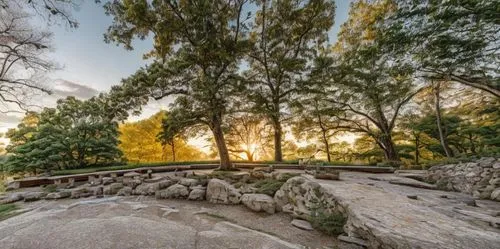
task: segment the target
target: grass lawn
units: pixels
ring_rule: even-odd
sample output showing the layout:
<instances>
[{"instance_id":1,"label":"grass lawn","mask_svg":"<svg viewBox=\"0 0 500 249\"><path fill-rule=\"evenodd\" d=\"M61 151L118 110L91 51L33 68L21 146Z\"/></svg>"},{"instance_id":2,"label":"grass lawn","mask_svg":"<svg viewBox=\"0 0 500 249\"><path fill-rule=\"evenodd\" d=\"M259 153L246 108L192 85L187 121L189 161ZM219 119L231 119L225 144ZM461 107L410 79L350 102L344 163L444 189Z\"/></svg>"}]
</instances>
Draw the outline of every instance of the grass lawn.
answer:
<instances>
[{"instance_id":1,"label":"grass lawn","mask_svg":"<svg viewBox=\"0 0 500 249\"><path fill-rule=\"evenodd\" d=\"M20 213L14 213L12 212L18 209L20 209L14 204L0 204L0 221L14 216L18 214Z\"/></svg>"}]
</instances>

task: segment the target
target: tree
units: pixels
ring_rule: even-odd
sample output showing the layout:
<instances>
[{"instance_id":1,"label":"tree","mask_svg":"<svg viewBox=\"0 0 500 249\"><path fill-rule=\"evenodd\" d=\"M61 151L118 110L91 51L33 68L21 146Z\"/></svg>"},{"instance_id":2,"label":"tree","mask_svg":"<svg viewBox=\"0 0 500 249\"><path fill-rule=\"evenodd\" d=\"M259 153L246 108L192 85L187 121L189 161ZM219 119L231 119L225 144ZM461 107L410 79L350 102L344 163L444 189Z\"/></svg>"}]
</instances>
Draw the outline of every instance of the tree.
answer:
<instances>
[{"instance_id":1,"label":"tree","mask_svg":"<svg viewBox=\"0 0 500 249\"><path fill-rule=\"evenodd\" d=\"M331 150L331 138L343 130L338 128L342 124L335 114L336 109L332 109L329 103L321 99L312 97L311 99L303 99L294 104L294 112L301 113L297 116L297 120L294 124L293 130L295 138L318 139L323 145L321 149L326 155L328 162L331 162L332 151Z\"/></svg>"},{"instance_id":2,"label":"tree","mask_svg":"<svg viewBox=\"0 0 500 249\"><path fill-rule=\"evenodd\" d=\"M229 151L233 157L244 160L253 161L257 159L261 160L264 159L270 159L269 151L272 149L272 143L269 135L272 132L270 128L263 119L262 117L243 114L245 115L234 115L230 117L229 126L225 135Z\"/></svg>"},{"instance_id":3,"label":"tree","mask_svg":"<svg viewBox=\"0 0 500 249\"><path fill-rule=\"evenodd\" d=\"M386 53L386 44L383 38L383 34L378 27L379 22L390 15L392 7L390 0L373 3L366 1L359 1L352 5L348 20L343 24L338 41L335 45L333 54L330 58L321 56L316 59L310 78L311 85L309 91L315 92L320 99L330 102L338 118L344 124L338 127L351 132L362 132L373 138L380 148L384 151L385 159L389 161L399 161L399 156L394 144L392 133L399 115L405 105L421 90L412 78L412 68L403 63L393 63L396 59L392 53Z\"/></svg>"},{"instance_id":4,"label":"tree","mask_svg":"<svg viewBox=\"0 0 500 249\"><path fill-rule=\"evenodd\" d=\"M76 1L70 0L21 0L17 1L7 0L0 0L0 8L4 10L10 11L21 8L25 10L36 14L43 18L47 19L49 22L55 19L55 21L60 20L67 23L71 28L75 28L78 26L78 22L73 18L70 13L71 9L76 7ZM93 0L97 3L101 0Z\"/></svg>"},{"instance_id":5,"label":"tree","mask_svg":"<svg viewBox=\"0 0 500 249\"><path fill-rule=\"evenodd\" d=\"M52 169L73 168L82 167L112 162L120 158L122 154L118 148L118 138L117 123L107 118L107 113L100 112L101 106L95 103L95 98L85 101L81 101L69 96L68 98L59 100L56 108L45 108L39 113L28 113L17 129L8 130L7 136L12 142L7 149L11 155L6 163L9 170L13 172L30 170L35 172L39 168L49 174Z\"/></svg>"},{"instance_id":6,"label":"tree","mask_svg":"<svg viewBox=\"0 0 500 249\"><path fill-rule=\"evenodd\" d=\"M397 52L412 59L415 63L415 67L423 76L443 81L452 81L485 91L500 99L500 87L498 63L500 52L500 38L498 17L499 1L438 1L428 0L422 1L400 0L394 2L396 11L386 22L386 39L393 44L392 49Z\"/></svg>"},{"instance_id":7,"label":"tree","mask_svg":"<svg viewBox=\"0 0 500 249\"><path fill-rule=\"evenodd\" d=\"M327 39L327 33L333 25L335 6L333 1L325 0L276 1L258 0L257 5L261 9L256 13L255 24L251 33L251 37L255 43L254 47L249 54L250 69L247 75L250 82L249 97L255 103L254 112L265 115L274 128L274 141L275 161L283 161L282 147L283 134L282 121L287 118L284 112L293 94L297 92L299 84L307 69L307 63L314 51L314 44L324 43Z\"/></svg>"},{"instance_id":8,"label":"tree","mask_svg":"<svg viewBox=\"0 0 500 249\"><path fill-rule=\"evenodd\" d=\"M41 75L55 68L53 63L48 60L45 56L51 48L51 39L52 35L50 32L40 31L29 24L30 15L11 4L4 3L9 7L0 8L0 105L1 103L0 111L4 112L13 110L17 108L26 110L29 105L28 101L33 92L51 93L46 87L40 84Z\"/></svg>"},{"instance_id":9,"label":"tree","mask_svg":"<svg viewBox=\"0 0 500 249\"><path fill-rule=\"evenodd\" d=\"M123 81L123 87L114 89L115 95L124 96L123 102L127 102L132 98L136 98L138 104L147 103L149 96L158 99L168 96L176 96L171 112L180 127L185 127L203 124L211 130L217 145L221 165L221 169L230 169L231 165L222 128L225 116L229 112L235 96L241 91L240 85L241 81L237 74L238 61L249 48L246 21L250 18L242 13L248 0L229 1L225 0L188 2L184 1L154 1L150 3L144 0L138 1L114 1L105 5L107 13L113 16L113 22L105 36L106 40L122 44L128 49L132 49L131 42L134 37L145 38L149 33L154 35L153 50L146 56L156 59L154 63L145 69L140 70L134 75Z\"/></svg>"}]
</instances>

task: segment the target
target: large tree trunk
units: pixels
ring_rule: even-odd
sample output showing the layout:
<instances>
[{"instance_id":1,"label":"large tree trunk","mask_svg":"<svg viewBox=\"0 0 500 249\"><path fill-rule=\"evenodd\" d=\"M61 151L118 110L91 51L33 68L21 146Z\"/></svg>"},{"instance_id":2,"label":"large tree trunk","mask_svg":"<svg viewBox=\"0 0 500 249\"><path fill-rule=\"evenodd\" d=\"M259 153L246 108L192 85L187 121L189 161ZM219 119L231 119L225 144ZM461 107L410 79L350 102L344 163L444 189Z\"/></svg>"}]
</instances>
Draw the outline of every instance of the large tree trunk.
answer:
<instances>
[{"instance_id":1,"label":"large tree trunk","mask_svg":"<svg viewBox=\"0 0 500 249\"><path fill-rule=\"evenodd\" d=\"M282 129L280 121L275 119L274 121L273 119L274 133L274 149L275 155L274 157L275 161L279 162L283 161L282 148L282 143L281 145L282 139Z\"/></svg>"},{"instance_id":2,"label":"large tree trunk","mask_svg":"<svg viewBox=\"0 0 500 249\"><path fill-rule=\"evenodd\" d=\"M442 124L442 119L440 105L440 82L438 81L434 86L435 107L437 124L438 131L441 144L445 152L446 157L453 157L453 153L449 147L448 142L444 134Z\"/></svg>"},{"instance_id":3,"label":"large tree trunk","mask_svg":"<svg viewBox=\"0 0 500 249\"><path fill-rule=\"evenodd\" d=\"M384 152L385 159L388 161L400 161L400 159L395 147L391 134L383 134L379 139L379 144L382 149Z\"/></svg>"},{"instance_id":4,"label":"large tree trunk","mask_svg":"<svg viewBox=\"0 0 500 249\"><path fill-rule=\"evenodd\" d=\"M232 168L229 156L229 154L225 141L224 135L222 130L220 118L216 117L214 117L212 121L211 128L217 147L220 160L220 169L223 170L229 170Z\"/></svg>"}]
</instances>

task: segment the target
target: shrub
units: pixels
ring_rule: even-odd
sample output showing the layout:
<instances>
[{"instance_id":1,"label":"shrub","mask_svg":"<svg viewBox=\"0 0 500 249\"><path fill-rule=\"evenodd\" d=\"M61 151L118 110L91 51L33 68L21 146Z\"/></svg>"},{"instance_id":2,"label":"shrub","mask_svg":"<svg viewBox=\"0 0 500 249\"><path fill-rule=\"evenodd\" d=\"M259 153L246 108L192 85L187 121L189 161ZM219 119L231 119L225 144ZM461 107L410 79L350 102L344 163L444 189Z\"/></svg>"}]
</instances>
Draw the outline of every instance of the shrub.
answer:
<instances>
[{"instance_id":1,"label":"shrub","mask_svg":"<svg viewBox=\"0 0 500 249\"><path fill-rule=\"evenodd\" d=\"M274 196L274 195L281 187L285 182L283 181L279 181L274 179L268 178L257 181L254 186L258 189L256 191L257 193L266 194L270 196Z\"/></svg>"},{"instance_id":2,"label":"shrub","mask_svg":"<svg viewBox=\"0 0 500 249\"><path fill-rule=\"evenodd\" d=\"M339 212L327 213L322 210L316 210L311 216L309 220L311 224L314 228L327 234L335 236L343 233L343 226L345 225L347 218L343 214Z\"/></svg>"},{"instance_id":3,"label":"shrub","mask_svg":"<svg viewBox=\"0 0 500 249\"><path fill-rule=\"evenodd\" d=\"M47 186L43 187L43 191L48 192L50 193L58 191L57 190L57 185L53 184L49 184L51 185L45 185Z\"/></svg>"}]
</instances>

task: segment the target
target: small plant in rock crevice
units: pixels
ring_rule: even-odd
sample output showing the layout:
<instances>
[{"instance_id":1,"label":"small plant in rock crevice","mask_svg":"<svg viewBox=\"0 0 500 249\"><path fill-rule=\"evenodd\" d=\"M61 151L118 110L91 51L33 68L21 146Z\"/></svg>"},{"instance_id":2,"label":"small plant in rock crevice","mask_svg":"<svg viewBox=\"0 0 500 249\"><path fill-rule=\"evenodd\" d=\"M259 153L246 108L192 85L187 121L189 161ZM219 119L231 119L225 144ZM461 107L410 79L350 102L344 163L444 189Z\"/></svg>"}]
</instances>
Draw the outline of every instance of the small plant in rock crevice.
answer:
<instances>
[{"instance_id":1,"label":"small plant in rock crevice","mask_svg":"<svg viewBox=\"0 0 500 249\"><path fill-rule=\"evenodd\" d=\"M256 182L254 186L257 188L257 193L266 194L270 196L274 196L274 195L281 187L285 182L276 180L271 178L266 178L268 179L263 179Z\"/></svg>"},{"instance_id":2,"label":"small plant in rock crevice","mask_svg":"<svg viewBox=\"0 0 500 249\"><path fill-rule=\"evenodd\" d=\"M346 223L347 219L346 215L336 210L331 210L331 211L326 208L327 204L323 201L318 200L316 207L312 210L311 215L309 218L309 221L314 228L325 233L325 234L334 236L342 234L344 232L343 228Z\"/></svg>"},{"instance_id":3,"label":"small plant in rock crevice","mask_svg":"<svg viewBox=\"0 0 500 249\"><path fill-rule=\"evenodd\" d=\"M57 190L57 185L53 184L48 184L50 185L47 185L43 187L43 191L46 192L50 193L58 191Z\"/></svg>"}]
</instances>

